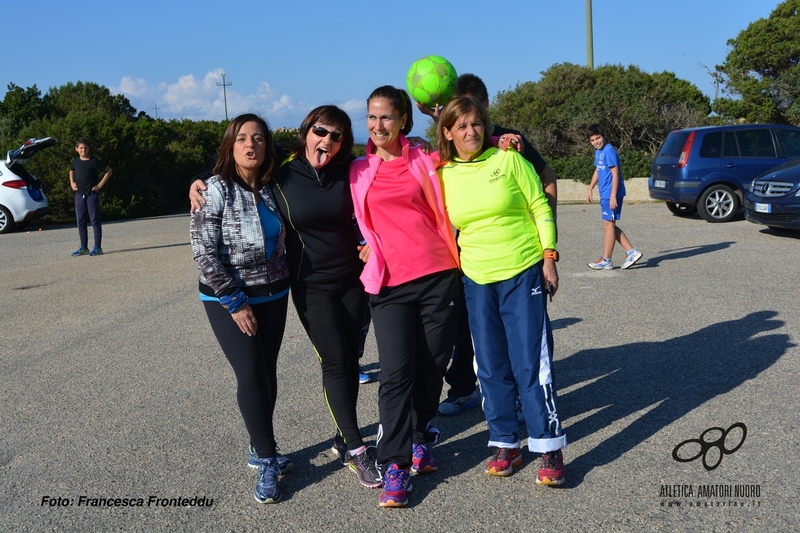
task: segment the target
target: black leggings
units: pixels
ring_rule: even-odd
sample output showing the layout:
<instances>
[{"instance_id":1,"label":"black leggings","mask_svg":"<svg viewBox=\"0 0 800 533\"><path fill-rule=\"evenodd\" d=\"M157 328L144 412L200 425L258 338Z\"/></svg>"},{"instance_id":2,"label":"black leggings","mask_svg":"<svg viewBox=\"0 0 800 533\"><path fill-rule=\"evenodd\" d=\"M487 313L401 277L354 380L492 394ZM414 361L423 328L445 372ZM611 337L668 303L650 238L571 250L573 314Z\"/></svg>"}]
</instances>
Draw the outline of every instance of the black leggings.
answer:
<instances>
[{"instance_id":1,"label":"black leggings","mask_svg":"<svg viewBox=\"0 0 800 533\"><path fill-rule=\"evenodd\" d=\"M357 420L356 408L359 386L359 348L366 297L363 286L356 275L327 282L319 282L308 285L294 284L292 288L292 297L300 319L313 344L321 365L324 396L338 431L342 436L349 450L354 450L364 445Z\"/></svg>"},{"instance_id":2,"label":"black leggings","mask_svg":"<svg viewBox=\"0 0 800 533\"><path fill-rule=\"evenodd\" d=\"M250 442L260 458L276 457L276 444L273 428L273 415L277 394L277 379L276 374L277 360L285 327L288 297L283 297L274 301L251 306L257 321L257 334L251 337L243 333L228 312L217 302L203 302L212 329L225 355L234 371L237 381L237 398L240 411L250 437Z\"/></svg>"},{"instance_id":3,"label":"black leggings","mask_svg":"<svg viewBox=\"0 0 800 533\"><path fill-rule=\"evenodd\" d=\"M445 375L445 380L450 386L448 393L448 398L458 398L471 395L476 389L477 379L473 365L474 353L465 300L461 298L456 302L457 312L459 316L452 361Z\"/></svg>"}]
</instances>

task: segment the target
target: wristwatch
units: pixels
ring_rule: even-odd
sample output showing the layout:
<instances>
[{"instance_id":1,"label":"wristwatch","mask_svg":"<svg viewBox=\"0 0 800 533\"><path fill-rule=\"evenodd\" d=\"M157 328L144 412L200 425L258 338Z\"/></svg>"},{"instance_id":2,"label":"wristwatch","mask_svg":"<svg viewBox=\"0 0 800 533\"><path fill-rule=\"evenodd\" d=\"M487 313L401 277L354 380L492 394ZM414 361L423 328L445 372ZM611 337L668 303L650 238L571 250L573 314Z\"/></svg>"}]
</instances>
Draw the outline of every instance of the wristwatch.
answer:
<instances>
[{"instance_id":1,"label":"wristwatch","mask_svg":"<svg viewBox=\"0 0 800 533\"><path fill-rule=\"evenodd\" d=\"M549 259L553 259L556 262L560 261L559 260L559 255L558 251L554 250L550 250L552 251L544 251L543 254L543 258Z\"/></svg>"}]
</instances>

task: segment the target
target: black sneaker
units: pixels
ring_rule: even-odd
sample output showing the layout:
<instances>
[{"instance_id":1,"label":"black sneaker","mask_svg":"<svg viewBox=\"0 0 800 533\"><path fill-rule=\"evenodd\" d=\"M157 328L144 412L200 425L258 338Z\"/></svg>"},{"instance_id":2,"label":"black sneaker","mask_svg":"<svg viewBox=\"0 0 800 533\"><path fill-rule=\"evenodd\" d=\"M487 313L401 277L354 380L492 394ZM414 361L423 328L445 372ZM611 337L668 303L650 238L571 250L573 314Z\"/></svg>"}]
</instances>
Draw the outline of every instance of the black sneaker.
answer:
<instances>
[{"instance_id":1,"label":"black sneaker","mask_svg":"<svg viewBox=\"0 0 800 533\"><path fill-rule=\"evenodd\" d=\"M348 463L349 467L358 477L362 485L371 488L379 488L382 484L382 476L377 467L375 449L374 447L367 447L364 451L354 456L350 456Z\"/></svg>"},{"instance_id":2,"label":"black sneaker","mask_svg":"<svg viewBox=\"0 0 800 533\"><path fill-rule=\"evenodd\" d=\"M331 449L333 453L337 454L340 461L343 466L349 466L349 456L348 452L347 447L341 435L336 434L333 441L333 445Z\"/></svg>"}]
</instances>

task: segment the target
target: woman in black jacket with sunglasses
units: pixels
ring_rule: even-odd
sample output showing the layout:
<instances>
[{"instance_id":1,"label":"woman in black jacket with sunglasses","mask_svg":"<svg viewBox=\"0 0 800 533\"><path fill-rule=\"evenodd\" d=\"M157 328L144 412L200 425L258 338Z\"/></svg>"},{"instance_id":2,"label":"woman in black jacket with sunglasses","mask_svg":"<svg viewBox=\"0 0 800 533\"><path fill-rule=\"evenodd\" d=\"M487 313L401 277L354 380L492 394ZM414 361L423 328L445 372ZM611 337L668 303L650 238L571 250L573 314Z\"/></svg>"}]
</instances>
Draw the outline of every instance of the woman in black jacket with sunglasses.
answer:
<instances>
[{"instance_id":1,"label":"woman in black jacket with sunglasses","mask_svg":"<svg viewBox=\"0 0 800 533\"><path fill-rule=\"evenodd\" d=\"M359 348L366 297L360 275L364 264L359 258L360 236L354 221L348 174L354 141L350 117L336 106L327 105L314 108L302 122L298 135L300 144L282 165L273 183L273 189L279 208L287 223L287 253L291 276L292 297L300 319L313 344L321 365L324 397L337 428L333 446L342 463L350 468L366 487L380 487L382 478L375 465L375 448L364 444L357 421L356 406L359 387Z\"/></svg>"}]
</instances>

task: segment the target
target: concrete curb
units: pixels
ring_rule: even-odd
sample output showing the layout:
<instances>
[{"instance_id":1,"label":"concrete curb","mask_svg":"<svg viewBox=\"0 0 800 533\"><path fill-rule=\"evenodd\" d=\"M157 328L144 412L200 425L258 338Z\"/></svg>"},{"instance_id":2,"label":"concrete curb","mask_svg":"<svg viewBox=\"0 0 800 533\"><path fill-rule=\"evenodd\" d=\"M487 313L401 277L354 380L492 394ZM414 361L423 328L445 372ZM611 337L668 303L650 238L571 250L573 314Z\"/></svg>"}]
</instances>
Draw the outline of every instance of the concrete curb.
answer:
<instances>
[{"instance_id":1,"label":"concrete curb","mask_svg":"<svg viewBox=\"0 0 800 533\"><path fill-rule=\"evenodd\" d=\"M558 204L566 204L585 203L587 190L588 185L574 180L557 180L558 194ZM625 180L626 193L625 202L656 202L649 197L648 182L648 178L633 178ZM595 191L594 195L597 200L597 192Z\"/></svg>"}]
</instances>

